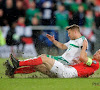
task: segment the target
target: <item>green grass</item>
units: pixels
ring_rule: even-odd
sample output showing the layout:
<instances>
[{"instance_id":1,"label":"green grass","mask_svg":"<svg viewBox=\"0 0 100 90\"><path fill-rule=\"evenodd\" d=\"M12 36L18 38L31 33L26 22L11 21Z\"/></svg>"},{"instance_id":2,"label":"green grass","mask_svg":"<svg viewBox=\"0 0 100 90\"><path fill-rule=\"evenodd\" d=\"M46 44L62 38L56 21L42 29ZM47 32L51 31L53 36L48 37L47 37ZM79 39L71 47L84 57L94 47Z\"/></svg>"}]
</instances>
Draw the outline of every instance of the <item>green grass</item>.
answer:
<instances>
[{"instance_id":1,"label":"green grass","mask_svg":"<svg viewBox=\"0 0 100 90\"><path fill-rule=\"evenodd\" d=\"M15 78L7 78L9 77L5 76L4 71L5 73L5 69L2 64L3 64L3 61L4 63L6 59L1 59L0 57L0 90L100 90L100 68L98 71L97 70L95 74L88 78L79 78L67 79L53 78L49 78L46 76L42 74L42 77L41 74L39 72L30 74L19 75L17 74L16 73ZM34 76L35 74L40 78L33 78L33 74Z\"/></svg>"}]
</instances>

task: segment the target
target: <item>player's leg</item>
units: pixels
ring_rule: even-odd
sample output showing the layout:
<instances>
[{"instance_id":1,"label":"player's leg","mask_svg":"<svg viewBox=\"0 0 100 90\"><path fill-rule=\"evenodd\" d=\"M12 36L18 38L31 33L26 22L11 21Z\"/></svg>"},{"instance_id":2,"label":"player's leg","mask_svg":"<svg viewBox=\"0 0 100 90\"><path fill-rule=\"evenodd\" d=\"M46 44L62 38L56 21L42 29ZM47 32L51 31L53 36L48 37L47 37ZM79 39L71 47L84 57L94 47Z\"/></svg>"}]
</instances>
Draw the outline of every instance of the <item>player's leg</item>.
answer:
<instances>
[{"instance_id":1,"label":"player's leg","mask_svg":"<svg viewBox=\"0 0 100 90\"><path fill-rule=\"evenodd\" d=\"M49 76L51 78L55 78L58 77L54 75L56 74L51 73L46 67L46 66L42 64L34 67L35 66L20 67L22 68L14 69L14 67L8 62L10 61L6 61L6 66L7 64L5 74L6 75L11 78L14 78L14 74L26 74L33 73L37 71L38 71Z\"/></svg>"},{"instance_id":2,"label":"player's leg","mask_svg":"<svg viewBox=\"0 0 100 90\"><path fill-rule=\"evenodd\" d=\"M32 73L37 71L35 70L34 66L28 66L26 67L21 67L17 69L14 70L14 74L27 74Z\"/></svg>"},{"instance_id":3,"label":"player's leg","mask_svg":"<svg viewBox=\"0 0 100 90\"><path fill-rule=\"evenodd\" d=\"M44 64L41 64L41 65L35 66L35 69L36 71L40 71L41 73L48 75L49 77L55 77L55 75L51 74L51 73ZM19 68L19 69L16 69L15 73L17 74L17 73L32 73L33 70L30 69L28 67L25 68ZM22 64L24 64L25 65L25 64L29 64L30 65L30 62L29 61L31 61L32 59L27 59L27 60L25 60L25 62L22 61ZM13 55L11 55L11 60L16 59L13 57ZM46 57L46 55L42 55L40 57L43 57L44 58ZM34 67L33 64L32 67ZM17 62L17 60L16 61ZM24 70L22 71L22 70ZM36 58L35 58L36 59ZM28 63L27 62L28 62ZM27 65L26 65L27 66ZM27 69L27 70L26 70Z\"/></svg>"},{"instance_id":4,"label":"player's leg","mask_svg":"<svg viewBox=\"0 0 100 90\"><path fill-rule=\"evenodd\" d=\"M48 75L49 77L57 77L47 69L47 67L44 64L38 65L38 66L35 66L35 70L41 72L42 73ZM25 67L26 68L22 67L22 68L19 68L15 70L15 74L21 74L22 73L23 74L23 73L32 73L34 71L31 69L28 68L28 67ZM32 59L27 59L27 60L25 60L25 62L22 61L22 63L24 66L31 65L29 64L31 62ZM13 61L13 59L15 59L16 62L19 62L19 61L17 61L18 59L14 58L13 55L10 56L12 62ZM43 54L38 57L44 57L45 58L49 56ZM56 57L54 56L54 59L57 59L58 60L58 57ZM17 68L15 67L16 65L14 64L14 67ZM32 67L34 67L33 65ZM50 58L50 57L49 57ZM53 58L53 57L52 57ZM34 59L34 58L33 58ZM36 58L35 59L36 59Z\"/></svg>"},{"instance_id":5,"label":"player's leg","mask_svg":"<svg viewBox=\"0 0 100 90\"><path fill-rule=\"evenodd\" d=\"M50 77L54 77L52 78L57 77L55 75L48 70L44 64L40 64L42 65L33 66L21 67L15 70L14 73L15 74L27 74L32 73L38 71L49 76Z\"/></svg>"},{"instance_id":6,"label":"player's leg","mask_svg":"<svg viewBox=\"0 0 100 90\"><path fill-rule=\"evenodd\" d=\"M54 74L49 71L48 70L44 64L39 65L34 67L34 66L21 67L17 69L16 69L12 66L8 60L3 64L6 66L5 76L6 75L11 78L14 78L14 74L27 74L32 73L36 71L38 71L49 76L50 77L56 77Z\"/></svg>"},{"instance_id":7,"label":"player's leg","mask_svg":"<svg viewBox=\"0 0 100 90\"><path fill-rule=\"evenodd\" d=\"M57 77L54 73L50 72L51 71L47 69L47 67L43 64L35 66L34 67L36 68L34 69L44 74L49 76L51 78L57 78Z\"/></svg>"},{"instance_id":8,"label":"player's leg","mask_svg":"<svg viewBox=\"0 0 100 90\"><path fill-rule=\"evenodd\" d=\"M34 66L44 64L48 69L49 71L51 69L55 61L54 59L49 58L45 55L44 54L39 57L34 59L35 58L31 59L28 59L24 61L16 60L13 56L12 54L11 56L11 60L15 68L17 68L23 66Z\"/></svg>"},{"instance_id":9,"label":"player's leg","mask_svg":"<svg viewBox=\"0 0 100 90\"><path fill-rule=\"evenodd\" d=\"M4 64L5 68L6 66L5 75L6 75L11 78L14 78L14 74L26 74L30 73L35 72L35 70L33 66L23 67L16 69L12 66L8 60L6 60L6 62Z\"/></svg>"}]
</instances>

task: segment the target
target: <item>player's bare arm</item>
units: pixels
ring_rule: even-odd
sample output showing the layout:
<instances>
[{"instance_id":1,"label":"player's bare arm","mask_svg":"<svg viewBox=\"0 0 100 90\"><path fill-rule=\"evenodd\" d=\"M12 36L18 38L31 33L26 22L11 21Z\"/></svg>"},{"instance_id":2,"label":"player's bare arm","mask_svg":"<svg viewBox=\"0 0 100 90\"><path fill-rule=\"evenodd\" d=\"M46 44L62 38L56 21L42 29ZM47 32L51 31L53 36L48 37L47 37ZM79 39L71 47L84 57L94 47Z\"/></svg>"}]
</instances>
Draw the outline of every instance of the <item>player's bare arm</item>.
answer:
<instances>
[{"instance_id":1,"label":"player's bare arm","mask_svg":"<svg viewBox=\"0 0 100 90\"><path fill-rule=\"evenodd\" d=\"M62 43L61 43L56 40L55 41L54 35L52 36L48 34L46 35L49 40L55 44L53 45L55 45L59 48L65 50L63 49L67 49L67 46Z\"/></svg>"},{"instance_id":2,"label":"player's bare arm","mask_svg":"<svg viewBox=\"0 0 100 90\"><path fill-rule=\"evenodd\" d=\"M88 44L86 40L84 40L82 49L80 54L80 58L79 59L83 62L87 63L88 59L86 51L87 47L87 43Z\"/></svg>"}]
</instances>

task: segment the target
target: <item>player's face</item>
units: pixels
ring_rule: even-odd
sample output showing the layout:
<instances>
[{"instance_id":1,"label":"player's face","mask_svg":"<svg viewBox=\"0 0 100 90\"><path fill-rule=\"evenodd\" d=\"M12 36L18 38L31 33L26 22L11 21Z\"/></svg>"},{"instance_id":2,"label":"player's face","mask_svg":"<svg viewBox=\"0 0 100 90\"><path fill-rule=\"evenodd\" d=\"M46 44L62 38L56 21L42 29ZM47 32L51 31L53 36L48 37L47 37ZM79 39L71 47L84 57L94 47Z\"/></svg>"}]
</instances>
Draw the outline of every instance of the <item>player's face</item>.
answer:
<instances>
[{"instance_id":1,"label":"player's face","mask_svg":"<svg viewBox=\"0 0 100 90\"><path fill-rule=\"evenodd\" d=\"M100 62L100 48L93 56L93 58L99 60Z\"/></svg>"},{"instance_id":2,"label":"player's face","mask_svg":"<svg viewBox=\"0 0 100 90\"><path fill-rule=\"evenodd\" d=\"M75 34L74 30L69 29L68 31L68 35L71 40L74 40L75 38L74 34L75 36Z\"/></svg>"}]
</instances>

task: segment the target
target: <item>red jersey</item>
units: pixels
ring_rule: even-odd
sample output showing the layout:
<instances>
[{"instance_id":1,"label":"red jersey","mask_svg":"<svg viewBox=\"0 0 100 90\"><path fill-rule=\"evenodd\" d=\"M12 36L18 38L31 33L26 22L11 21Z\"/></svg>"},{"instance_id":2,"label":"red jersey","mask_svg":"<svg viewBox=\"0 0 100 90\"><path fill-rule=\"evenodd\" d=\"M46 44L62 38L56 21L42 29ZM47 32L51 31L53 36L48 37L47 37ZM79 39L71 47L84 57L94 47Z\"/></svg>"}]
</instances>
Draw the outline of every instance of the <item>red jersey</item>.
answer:
<instances>
[{"instance_id":1,"label":"red jersey","mask_svg":"<svg viewBox=\"0 0 100 90\"><path fill-rule=\"evenodd\" d=\"M73 67L77 70L79 78L80 77L87 77L91 75L97 70L98 70L99 66L99 62L97 60L93 60L92 58L92 62L91 66L89 66L83 63L83 62L79 64L73 65Z\"/></svg>"}]
</instances>

